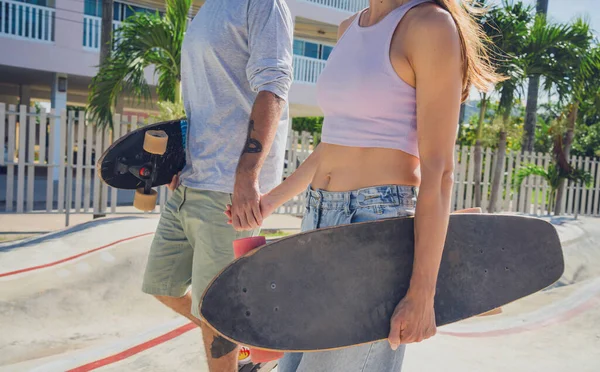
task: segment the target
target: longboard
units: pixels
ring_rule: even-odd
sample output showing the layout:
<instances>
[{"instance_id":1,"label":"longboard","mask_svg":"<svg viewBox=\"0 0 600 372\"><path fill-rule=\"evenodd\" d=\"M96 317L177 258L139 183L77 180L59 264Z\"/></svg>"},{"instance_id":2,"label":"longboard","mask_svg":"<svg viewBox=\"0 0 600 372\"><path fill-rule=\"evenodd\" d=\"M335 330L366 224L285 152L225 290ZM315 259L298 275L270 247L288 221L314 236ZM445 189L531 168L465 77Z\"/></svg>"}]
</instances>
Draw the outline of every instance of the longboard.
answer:
<instances>
[{"instance_id":1,"label":"longboard","mask_svg":"<svg viewBox=\"0 0 600 372\"><path fill-rule=\"evenodd\" d=\"M299 234L266 244L235 260L216 276L205 291L199 306L202 318L213 328L231 341L251 347L275 351L309 351L333 349L377 341L388 338L390 319L395 307L407 291L412 270L414 247L414 220L411 216L325 228ZM558 280L564 272L562 248L555 228L549 222L529 217L506 215L458 214L451 216L437 283L435 301L436 323L439 327L485 313L544 289Z\"/></svg>"},{"instance_id":2,"label":"longboard","mask_svg":"<svg viewBox=\"0 0 600 372\"><path fill-rule=\"evenodd\" d=\"M134 204L138 209L147 210L152 210L156 203L156 192L151 188L170 183L174 175L183 169L185 162L185 149L187 129L187 120L181 119L148 125L135 130L123 136L117 140L102 154L97 163L97 173L102 181L112 187L123 189L136 189Z\"/></svg>"}]
</instances>

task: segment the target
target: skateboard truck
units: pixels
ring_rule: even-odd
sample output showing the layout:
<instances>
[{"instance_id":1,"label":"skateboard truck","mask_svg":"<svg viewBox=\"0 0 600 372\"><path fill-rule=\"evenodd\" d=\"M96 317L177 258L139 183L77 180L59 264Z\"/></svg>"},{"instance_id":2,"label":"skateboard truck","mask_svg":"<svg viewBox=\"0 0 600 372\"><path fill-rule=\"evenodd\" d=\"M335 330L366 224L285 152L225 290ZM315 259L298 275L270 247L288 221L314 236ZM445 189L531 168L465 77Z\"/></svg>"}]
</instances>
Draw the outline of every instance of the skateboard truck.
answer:
<instances>
[{"instance_id":1,"label":"skateboard truck","mask_svg":"<svg viewBox=\"0 0 600 372\"><path fill-rule=\"evenodd\" d=\"M152 189L152 184L156 181L158 164L158 160L167 151L168 136L164 131L150 130L145 133L143 148L147 153L151 154L151 163L146 163L142 165L134 166L128 166L120 161L119 166L119 171L123 170L123 166L132 174L137 178L144 182L144 186L136 190L133 204L135 208L145 211L152 211L156 204L157 196L157 192Z\"/></svg>"},{"instance_id":2,"label":"skateboard truck","mask_svg":"<svg viewBox=\"0 0 600 372\"><path fill-rule=\"evenodd\" d=\"M152 186L156 180L158 172L157 173L159 155L153 154L151 156L151 162L141 165L128 167L128 171L144 183L144 193L149 194L152 188Z\"/></svg>"}]
</instances>

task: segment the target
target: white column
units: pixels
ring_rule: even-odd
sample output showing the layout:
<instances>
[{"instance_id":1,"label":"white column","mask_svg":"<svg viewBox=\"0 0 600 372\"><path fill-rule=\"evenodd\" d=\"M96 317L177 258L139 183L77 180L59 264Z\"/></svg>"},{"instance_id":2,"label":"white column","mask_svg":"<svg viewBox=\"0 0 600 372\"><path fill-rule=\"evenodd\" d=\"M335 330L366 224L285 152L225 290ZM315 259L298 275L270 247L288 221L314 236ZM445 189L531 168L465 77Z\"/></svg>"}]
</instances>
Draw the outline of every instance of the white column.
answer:
<instances>
[{"instance_id":1,"label":"white column","mask_svg":"<svg viewBox=\"0 0 600 372\"><path fill-rule=\"evenodd\" d=\"M53 73L53 80L51 90L51 106L55 111L58 116L64 110L66 113L67 101L67 75L60 73ZM54 159L59 159L61 155L59 146L61 135L65 135L61 131L60 125L56 125L54 133L50 134L54 137L56 145L54 149ZM56 166L53 170L53 179L57 181L59 174L59 170Z\"/></svg>"}]
</instances>

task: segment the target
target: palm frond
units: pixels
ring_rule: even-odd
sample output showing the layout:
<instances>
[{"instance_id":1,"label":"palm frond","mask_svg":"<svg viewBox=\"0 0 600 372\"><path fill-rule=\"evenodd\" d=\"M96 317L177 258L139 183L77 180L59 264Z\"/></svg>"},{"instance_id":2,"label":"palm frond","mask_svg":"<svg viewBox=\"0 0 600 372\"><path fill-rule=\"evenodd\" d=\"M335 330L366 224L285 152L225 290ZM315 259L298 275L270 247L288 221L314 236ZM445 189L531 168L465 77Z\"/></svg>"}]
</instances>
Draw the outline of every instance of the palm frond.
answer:
<instances>
[{"instance_id":1,"label":"palm frond","mask_svg":"<svg viewBox=\"0 0 600 372\"><path fill-rule=\"evenodd\" d=\"M103 63L99 67L98 73L92 80L90 87L89 105L90 119L100 126L112 126L112 109L125 91L138 103L147 103L151 97L151 90L144 73L149 66L154 66L154 73L158 76L156 90L159 100L174 102L179 95L181 75L180 69L181 51L184 36L187 25L188 13L192 0L166 0L166 13L163 17L157 13L136 13L124 21L118 31L119 40L111 56Z\"/></svg>"},{"instance_id":2,"label":"palm frond","mask_svg":"<svg viewBox=\"0 0 600 372\"><path fill-rule=\"evenodd\" d=\"M568 179L570 181L575 182L579 182L586 186L588 188L592 186L593 179L591 174L585 170L572 168L569 172L564 175L564 178Z\"/></svg>"},{"instance_id":3,"label":"palm frond","mask_svg":"<svg viewBox=\"0 0 600 372\"><path fill-rule=\"evenodd\" d=\"M159 115L154 115L150 116L157 121L167 121L181 119L185 117L185 111L183 103L181 102L158 101L157 104L159 108Z\"/></svg>"},{"instance_id":4,"label":"palm frond","mask_svg":"<svg viewBox=\"0 0 600 372\"><path fill-rule=\"evenodd\" d=\"M533 7L524 5L520 2L515 3L504 1L502 6L493 6L482 20L483 30L494 44L493 49L495 57L496 72L508 78L496 84L496 89L500 94L500 108L506 118L510 113L516 97L521 94L523 82L525 78L524 49L527 38L529 25L533 19Z\"/></svg>"},{"instance_id":5,"label":"palm frond","mask_svg":"<svg viewBox=\"0 0 600 372\"><path fill-rule=\"evenodd\" d=\"M116 105L120 94L126 89L135 96L147 99L150 97L150 91L144 77L143 70L138 64L132 64L125 61L114 56L110 56L100 68L99 73L92 79L88 101L88 107L89 117L91 121L102 127L108 125L112 128L112 107Z\"/></svg>"},{"instance_id":6,"label":"palm frond","mask_svg":"<svg viewBox=\"0 0 600 372\"><path fill-rule=\"evenodd\" d=\"M574 97L579 99L583 86L590 76L588 69L590 65L584 66L586 57L589 52L594 41L594 36L589 23L580 18L568 24L557 24L547 23L542 29L532 29L532 42L531 47L528 51L528 74L535 74L544 76L544 89L548 91L552 89L557 91L559 102L565 104L572 102ZM535 48L538 42L546 45L546 51L543 47Z\"/></svg>"},{"instance_id":7,"label":"palm frond","mask_svg":"<svg viewBox=\"0 0 600 372\"><path fill-rule=\"evenodd\" d=\"M521 187L523 181L528 177L533 175L536 176L540 176L549 181L549 176L548 171L544 168L540 166L533 164L528 164L518 170L515 178L513 182L513 189L517 189Z\"/></svg>"}]
</instances>

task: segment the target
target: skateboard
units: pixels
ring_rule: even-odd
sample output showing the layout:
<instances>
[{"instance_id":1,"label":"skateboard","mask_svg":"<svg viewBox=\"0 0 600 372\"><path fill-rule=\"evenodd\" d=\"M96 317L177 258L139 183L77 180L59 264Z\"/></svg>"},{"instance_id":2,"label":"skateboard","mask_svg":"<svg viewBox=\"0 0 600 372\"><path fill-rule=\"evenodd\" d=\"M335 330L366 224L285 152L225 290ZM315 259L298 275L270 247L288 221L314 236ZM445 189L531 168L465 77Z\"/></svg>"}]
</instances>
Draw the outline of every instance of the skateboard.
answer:
<instances>
[{"instance_id":1,"label":"skateboard","mask_svg":"<svg viewBox=\"0 0 600 372\"><path fill-rule=\"evenodd\" d=\"M170 183L174 175L183 169L185 162L185 149L187 130L187 119L182 119L148 125L133 131L116 140L102 155L97 162L97 173L102 181L112 187L123 189L136 189L133 206L141 210L150 211L155 208L157 197L157 192L151 188Z\"/></svg>"},{"instance_id":2,"label":"skateboard","mask_svg":"<svg viewBox=\"0 0 600 372\"><path fill-rule=\"evenodd\" d=\"M239 257L218 274L206 289L199 305L201 316L211 327L233 342L267 351L310 351L334 349L387 339L393 311L408 289L414 256L414 217L399 217L389 219L324 228L291 236L266 244ZM562 249L557 232L551 224L543 220L521 216L468 214L451 214L438 278L434 305L438 327L487 313L550 286L562 276L564 269Z\"/></svg>"}]
</instances>

